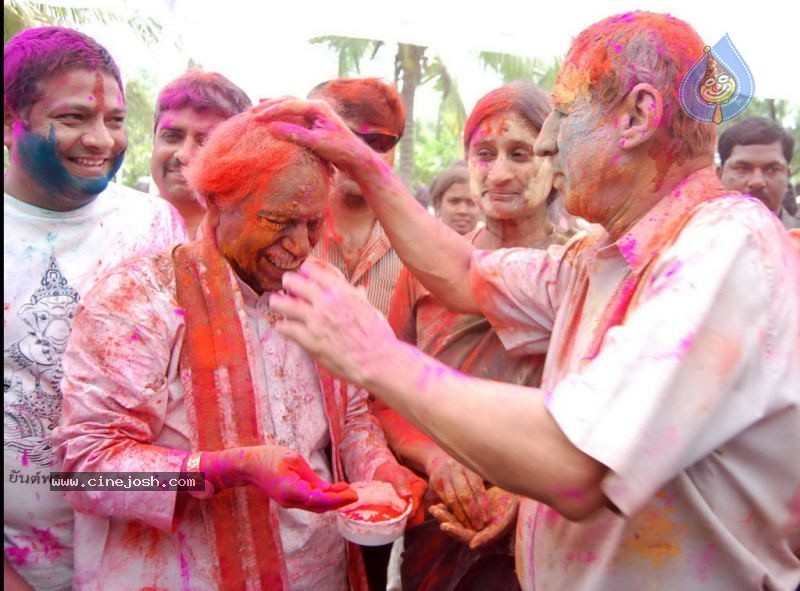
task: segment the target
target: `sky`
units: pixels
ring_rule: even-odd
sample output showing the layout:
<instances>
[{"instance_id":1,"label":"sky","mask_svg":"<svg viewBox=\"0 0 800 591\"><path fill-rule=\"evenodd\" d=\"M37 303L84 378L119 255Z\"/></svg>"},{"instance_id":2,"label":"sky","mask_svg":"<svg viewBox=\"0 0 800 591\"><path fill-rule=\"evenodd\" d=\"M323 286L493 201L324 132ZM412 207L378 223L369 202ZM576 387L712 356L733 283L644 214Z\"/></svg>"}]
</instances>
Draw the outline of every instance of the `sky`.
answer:
<instances>
[{"instance_id":1,"label":"sky","mask_svg":"<svg viewBox=\"0 0 800 591\"><path fill-rule=\"evenodd\" d=\"M164 33L158 46L146 47L122 27L89 26L82 28L109 48L127 77L146 69L159 87L183 72L190 57L208 70L220 71L244 89L254 99L284 95L303 96L320 81L337 76L334 52L323 46L309 44L307 40L318 35L340 35L385 40L376 62L364 64L361 75L392 78L396 41L428 46L427 54L440 56L455 79L468 112L479 97L501 83L497 76L482 69L476 57L479 50L498 51L549 60L565 54L573 37L589 24L612 14L638 9L668 12L691 23L710 46L727 32L754 74L757 97L786 99L800 105L800 78L792 74L798 67L789 60L797 53L796 26L800 19L800 3L778 0L738 3L703 0L635 0L624 0L548 2L546 7L535 0L508 0L478 3L457 0L212 0L88 0L57 3L112 8L123 14L136 13L153 17L163 24ZM418 95L418 114L423 118L435 118L436 93L423 88Z\"/></svg>"}]
</instances>

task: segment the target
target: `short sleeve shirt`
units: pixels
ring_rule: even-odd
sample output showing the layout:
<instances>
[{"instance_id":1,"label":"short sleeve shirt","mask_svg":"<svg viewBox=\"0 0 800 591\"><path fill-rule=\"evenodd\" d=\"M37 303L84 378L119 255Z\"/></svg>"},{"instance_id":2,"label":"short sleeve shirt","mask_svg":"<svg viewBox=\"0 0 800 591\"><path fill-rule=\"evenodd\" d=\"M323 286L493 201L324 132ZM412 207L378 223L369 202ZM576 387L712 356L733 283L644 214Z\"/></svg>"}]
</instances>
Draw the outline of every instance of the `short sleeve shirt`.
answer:
<instances>
[{"instance_id":1,"label":"short sleeve shirt","mask_svg":"<svg viewBox=\"0 0 800 591\"><path fill-rule=\"evenodd\" d=\"M538 352L550 342L543 381L549 411L573 445L610 468L601 488L620 513L604 508L585 521L573 523L543 504L524 500L518 523L517 566L524 589L618 590L633 589L795 589L800 580L800 550L797 546L800 463L792 451L800 447L800 261L775 217L753 200L724 194L710 168L694 173L616 242L603 232L579 237L547 252L515 249L473 255L473 291L507 348Z\"/></svg>"}]
</instances>

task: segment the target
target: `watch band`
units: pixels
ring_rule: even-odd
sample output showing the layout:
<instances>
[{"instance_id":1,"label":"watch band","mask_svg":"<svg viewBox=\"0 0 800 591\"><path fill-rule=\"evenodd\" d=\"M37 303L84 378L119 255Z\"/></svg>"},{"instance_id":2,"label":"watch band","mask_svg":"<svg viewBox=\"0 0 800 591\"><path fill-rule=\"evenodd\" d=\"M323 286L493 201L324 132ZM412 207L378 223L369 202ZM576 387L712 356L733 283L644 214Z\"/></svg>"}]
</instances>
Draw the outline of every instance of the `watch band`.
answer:
<instances>
[{"instance_id":1,"label":"watch band","mask_svg":"<svg viewBox=\"0 0 800 591\"><path fill-rule=\"evenodd\" d=\"M185 472L192 473L201 473L200 467L202 452L193 452L187 456L185 463ZM186 491L193 497L200 499L205 499L214 495L216 491L214 486L211 481L204 477L204 491L198 491L192 490Z\"/></svg>"}]
</instances>

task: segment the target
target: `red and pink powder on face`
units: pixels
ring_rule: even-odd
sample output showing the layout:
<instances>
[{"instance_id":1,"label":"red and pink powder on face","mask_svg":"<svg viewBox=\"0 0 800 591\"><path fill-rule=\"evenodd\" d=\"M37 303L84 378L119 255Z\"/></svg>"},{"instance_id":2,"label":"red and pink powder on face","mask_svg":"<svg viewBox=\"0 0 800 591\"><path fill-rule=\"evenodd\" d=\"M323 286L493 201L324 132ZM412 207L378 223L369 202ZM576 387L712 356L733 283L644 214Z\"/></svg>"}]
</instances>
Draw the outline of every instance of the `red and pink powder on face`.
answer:
<instances>
[{"instance_id":1,"label":"red and pink powder on face","mask_svg":"<svg viewBox=\"0 0 800 591\"><path fill-rule=\"evenodd\" d=\"M95 73L95 84L93 90L98 112L104 111L106 107L105 86L103 74L99 71ZM90 95L89 100L94 99ZM123 100L121 104L125 104Z\"/></svg>"}]
</instances>

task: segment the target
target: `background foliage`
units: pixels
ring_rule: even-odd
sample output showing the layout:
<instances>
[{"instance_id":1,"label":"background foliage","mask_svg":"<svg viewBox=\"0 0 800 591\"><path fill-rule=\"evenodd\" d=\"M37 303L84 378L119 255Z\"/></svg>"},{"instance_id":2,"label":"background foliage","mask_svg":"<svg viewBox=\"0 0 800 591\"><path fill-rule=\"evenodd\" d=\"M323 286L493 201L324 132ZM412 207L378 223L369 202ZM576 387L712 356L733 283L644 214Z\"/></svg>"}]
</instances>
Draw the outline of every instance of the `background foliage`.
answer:
<instances>
[{"instance_id":1,"label":"background foliage","mask_svg":"<svg viewBox=\"0 0 800 591\"><path fill-rule=\"evenodd\" d=\"M461 132L467 114L458 91L458 84L438 55L432 55L427 47L378 40L331 36L312 38L309 43L322 44L337 55L337 70L328 77L359 76L362 63L374 59L381 52L392 51L394 56L394 71L386 73L385 77L396 81L410 115L406 130L398 149L397 170L413 193L422 185L428 185L439 172L463 156L461 145ZM124 23L133 30L143 43L152 44L158 40L163 27L152 18L124 17L101 8L78 8L17 0L4 0L4 43L13 35L28 27L46 25L79 26L87 22ZM125 161L118 180L132 188L149 175L149 162L152 143L153 107L157 90L153 80L146 72L126 73L129 145ZM519 79L534 82L550 91L561 60L539 60L500 53L480 52L475 58L487 71L499 76L503 83ZM774 118L789 130L798 142L792 169L794 185L800 182L797 152L800 152L800 106L786 101L754 98L742 116L759 115ZM420 87L432 88L440 98L438 117L434 122L414 117L415 96ZM737 120L720 125L720 132ZM4 149L4 171L7 164L7 151ZM195 61L188 65L199 66Z\"/></svg>"}]
</instances>

